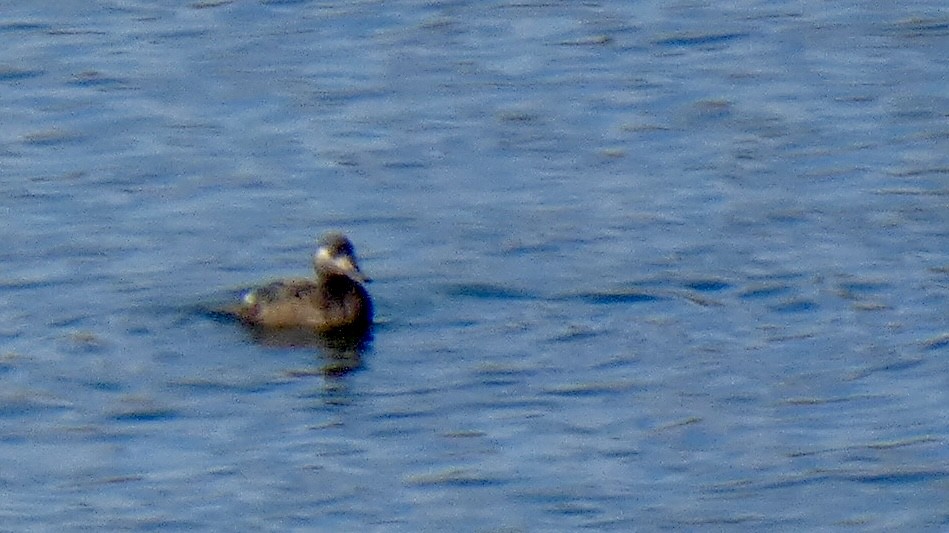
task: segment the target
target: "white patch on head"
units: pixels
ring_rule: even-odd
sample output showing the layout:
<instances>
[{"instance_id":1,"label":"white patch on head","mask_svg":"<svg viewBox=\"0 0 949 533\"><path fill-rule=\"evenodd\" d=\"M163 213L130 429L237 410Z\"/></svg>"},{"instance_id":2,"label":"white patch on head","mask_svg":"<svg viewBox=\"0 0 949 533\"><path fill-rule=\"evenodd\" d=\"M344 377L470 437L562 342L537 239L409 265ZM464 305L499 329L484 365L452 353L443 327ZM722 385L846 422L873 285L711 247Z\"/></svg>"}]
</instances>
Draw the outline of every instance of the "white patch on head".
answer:
<instances>
[{"instance_id":1,"label":"white patch on head","mask_svg":"<svg viewBox=\"0 0 949 533\"><path fill-rule=\"evenodd\" d=\"M257 297L255 291L252 290L245 293L242 299L246 305L255 305L257 302Z\"/></svg>"},{"instance_id":2,"label":"white patch on head","mask_svg":"<svg viewBox=\"0 0 949 533\"><path fill-rule=\"evenodd\" d=\"M315 263L325 265L331 265L343 272L348 273L358 273L358 269L352 257L345 255L332 255L329 248L325 246L321 246L315 254Z\"/></svg>"},{"instance_id":3,"label":"white patch on head","mask_svg":"<svg viewBox=\"0 0 949 533\"><path fill-rule=\"evenodd\" d=\"M329 249L325 246L321 246L318 250L316 256L316 260L319 262L329 262L333 261L333 258L329 251Z\"/></svg>"}]
</instances>

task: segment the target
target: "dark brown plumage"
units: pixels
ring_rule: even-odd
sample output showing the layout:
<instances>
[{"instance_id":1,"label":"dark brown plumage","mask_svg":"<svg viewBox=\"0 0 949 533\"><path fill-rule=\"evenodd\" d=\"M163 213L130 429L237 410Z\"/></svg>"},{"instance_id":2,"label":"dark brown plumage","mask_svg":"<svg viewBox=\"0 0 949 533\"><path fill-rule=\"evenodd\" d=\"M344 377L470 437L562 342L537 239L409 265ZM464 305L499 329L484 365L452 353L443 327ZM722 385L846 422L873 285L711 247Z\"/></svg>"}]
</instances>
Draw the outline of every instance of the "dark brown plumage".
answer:
<instances>
[{"instance_id":1,"label":"dark brown plumage","mask_svg":"<svg viewBox=\"0 0 949 533\"><path fill-rule=\"evenodd\" d=\"M373 313L372 301L364 286L368 280L360 272L352 244L347 237L339 233L329 233L321 239L319 248L314 258L315 277L311 279L294 279L282 280L248 291L244 296L242 303L232 308L231 313L246 324L258 328L298 328L322 333L339 332L367 332L372 323Z\"/></svg>"}]
</instances>

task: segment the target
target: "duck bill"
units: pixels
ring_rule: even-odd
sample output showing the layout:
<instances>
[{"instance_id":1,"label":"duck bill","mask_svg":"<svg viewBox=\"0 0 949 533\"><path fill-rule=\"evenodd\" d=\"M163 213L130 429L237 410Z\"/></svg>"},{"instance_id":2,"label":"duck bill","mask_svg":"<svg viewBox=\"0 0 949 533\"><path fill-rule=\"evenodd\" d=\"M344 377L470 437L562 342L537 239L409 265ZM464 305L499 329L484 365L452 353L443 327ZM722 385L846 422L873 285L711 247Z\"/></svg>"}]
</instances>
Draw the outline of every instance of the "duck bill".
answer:
<instances>
[{"instance_id":1,"label":"duck bill","mask_svg":"<svg viewBox=\"0 0 949 533\"><path fill-rule=\"evenodd\" d=\"M361 283L370 283L371 279L363 274L352 257L344 256L346 257L338 257L333 261L335 265L347 275L353 279Z\"/></svg>"}]
</instances>

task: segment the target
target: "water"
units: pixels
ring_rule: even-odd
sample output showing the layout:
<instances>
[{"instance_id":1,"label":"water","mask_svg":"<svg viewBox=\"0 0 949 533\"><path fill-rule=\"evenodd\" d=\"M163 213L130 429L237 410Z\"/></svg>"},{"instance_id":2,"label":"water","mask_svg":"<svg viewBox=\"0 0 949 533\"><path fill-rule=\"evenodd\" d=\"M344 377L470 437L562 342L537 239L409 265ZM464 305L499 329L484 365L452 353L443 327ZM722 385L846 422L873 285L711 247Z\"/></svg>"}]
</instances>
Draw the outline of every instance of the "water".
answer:
<instances>
[{"instance_id":1,"label":"water","mask_svg":"<svg viewBox=\"0 0 949 533\"><path fill-rule=\"evenodd\" d=\"M0 212L3 216L0 285L0 526L4 530L114 530L533 531L699 529L945 530L949 492L949 120L949 14L940 2L887 3L515 2L200 2L179 6L116 0L102 3L5 3L0 13ZM374 338L360 358L339 362L330 349L260 345L234 324L216 320L202 310L257 282L307 272L316 236L330 227L347 230L370 277L378 315Z\"/></svg>"}]
</instances>

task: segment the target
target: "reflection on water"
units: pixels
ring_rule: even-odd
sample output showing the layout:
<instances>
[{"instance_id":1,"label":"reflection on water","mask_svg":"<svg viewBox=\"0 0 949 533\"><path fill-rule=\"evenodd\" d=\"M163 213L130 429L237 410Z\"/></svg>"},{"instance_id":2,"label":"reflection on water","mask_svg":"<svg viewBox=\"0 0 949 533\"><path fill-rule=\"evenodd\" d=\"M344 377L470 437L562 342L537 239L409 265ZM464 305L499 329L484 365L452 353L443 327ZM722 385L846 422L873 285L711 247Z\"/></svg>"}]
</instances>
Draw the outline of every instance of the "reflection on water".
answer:
<instances>
[{"instance_id":1,"label":"reflection on water","mask_svg":"<svg viewBox=\"0 0 949 533\"><path fill-rule=\"evenodd\" d=\"M312 368L306 368L289 371L289 375L300 377L308 375L341 376L360 368L363 355L371 349L372 341L372 330L358 331L319 332L309 328L287 327L275 328L243 323L224 307L203 305L198 308L200 313L220 323L242 328L250 340L263 347L276 348L291 348L303 351L312 351L316 365Z\"/></svg>"},{"instance_id":2,"label":"reflection on water","mask_svg":"<svg viewBox=\"0 0 949 533\"><path fill-rule=\"evenodd\" d=\"M322 334L297 328L282 328L278 329L250 327L249 332L251 338L260 345L275 347L290 347L307 350L313 350L319 362L319 367L312 370L293 370L289 373L294 376L313 375L340 376L361 368L363 355L371 348L371 332L364 335L330 334Z\"/></svg>"}]
</instances>

